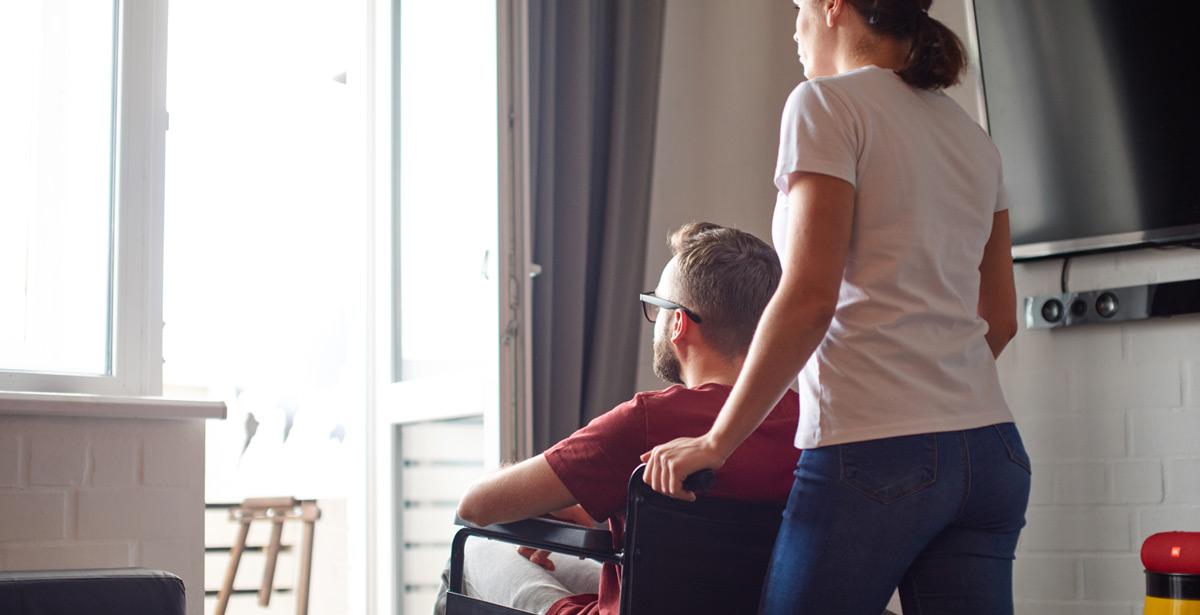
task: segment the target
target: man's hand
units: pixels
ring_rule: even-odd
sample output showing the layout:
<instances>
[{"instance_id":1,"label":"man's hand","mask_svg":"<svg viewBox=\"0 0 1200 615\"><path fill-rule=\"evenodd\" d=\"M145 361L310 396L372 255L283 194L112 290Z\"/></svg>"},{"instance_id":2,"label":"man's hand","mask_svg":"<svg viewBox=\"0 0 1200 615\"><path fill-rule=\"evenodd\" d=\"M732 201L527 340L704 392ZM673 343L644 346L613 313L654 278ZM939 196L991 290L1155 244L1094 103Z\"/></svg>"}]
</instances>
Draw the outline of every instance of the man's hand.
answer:
<instances>
[{"instance_id":1,"label":"man's hand","mask_svg":"<svg viewBox=\"0 0 1200 615\"><path fill-rule=\"evenodd\" d=\"M597 523L580 505L576 504L547 514L554 518L587 527L595 527ZM549 571L554 571L555 567L549 556L551 552L530 547L520 546L516 549L520 555Z\"/></svg>"},{"instance_id":2,"label":"man's hand","mask_svg":"<svg viewBox=\"0 0 1200 615\"><path fill-rule=\"evenodd\" d=\"M694 501L696 497L693 492L684 490L682 484L687 477L696 472L706 469L716 470L723 466L726 460L706 435L695 438L679 438L660 445L640 457L647 465L644 476L645 482L656 491L681 500Z\"/></svg>"},{"instance_id":3,"label":"man's hand","mask_svg":"<svg viewBox=\"0 0 1200 615\"><path fill-rule=\"evenodd\" d=\"M519 546L517 550L519 554L528 559L535 564L549 571L555 571L554 563L550 559L550 552L545 550L535 549L531 547Z\"/></svg>"}]
</instances>

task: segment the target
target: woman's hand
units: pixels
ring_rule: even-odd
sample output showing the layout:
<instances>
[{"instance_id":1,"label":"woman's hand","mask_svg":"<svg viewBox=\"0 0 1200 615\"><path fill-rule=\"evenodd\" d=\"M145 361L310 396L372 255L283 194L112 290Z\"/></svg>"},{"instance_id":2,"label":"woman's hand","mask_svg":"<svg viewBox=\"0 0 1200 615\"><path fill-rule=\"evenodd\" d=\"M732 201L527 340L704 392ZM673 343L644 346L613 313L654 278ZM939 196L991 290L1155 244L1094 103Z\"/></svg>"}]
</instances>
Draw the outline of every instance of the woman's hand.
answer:
<instances>
[{"instance_id":1,"label":"woman's hand","mask_svg":"<svg viewBox=\"0 0 1200 615\"><path fill-rule=\"evenodd\" d=\"M693 502L697 496L692 492L684 490L682 483L691 474L706 469L716 470L723 466L726 460L725 455L721 454L708 435L694 438L679 438L658 446L641 456L641 461L648 463L644 476L645 482L654 490L674 498Z\"/></svg>"}]
</instances>

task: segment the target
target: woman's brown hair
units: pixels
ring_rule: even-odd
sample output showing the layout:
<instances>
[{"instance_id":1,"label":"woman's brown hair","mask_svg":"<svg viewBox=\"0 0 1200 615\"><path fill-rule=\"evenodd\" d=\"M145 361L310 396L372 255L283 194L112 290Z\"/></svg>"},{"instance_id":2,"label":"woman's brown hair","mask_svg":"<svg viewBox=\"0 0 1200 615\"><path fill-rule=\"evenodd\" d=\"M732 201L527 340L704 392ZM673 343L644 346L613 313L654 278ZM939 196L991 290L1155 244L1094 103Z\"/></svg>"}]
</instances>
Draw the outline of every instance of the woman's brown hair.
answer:
<instances>
[{"instance_id":1,"label":"woman's brown hair","mask_svg":"<svg viewBox=\"0 0 1200 615\"><path fill-rule=\"evenodd\" d=\"M931 90L946 88L957 84L966 65L966 53L961 39L946 26L927 14L933 0L847 0L864 18L871 29L877 34L899 39L911 39L911 46L906 67L898 72L904 81L915 87Z\"/></svg>"}]
</instances>

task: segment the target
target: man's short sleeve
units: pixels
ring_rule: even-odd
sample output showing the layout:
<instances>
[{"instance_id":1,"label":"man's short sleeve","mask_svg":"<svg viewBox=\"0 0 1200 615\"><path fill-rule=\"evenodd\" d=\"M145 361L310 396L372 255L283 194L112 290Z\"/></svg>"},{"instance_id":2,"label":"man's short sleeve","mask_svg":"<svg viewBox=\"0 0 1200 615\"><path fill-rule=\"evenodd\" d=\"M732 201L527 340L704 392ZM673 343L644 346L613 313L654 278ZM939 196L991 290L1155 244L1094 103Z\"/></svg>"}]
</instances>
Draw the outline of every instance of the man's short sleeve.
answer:
<instances>
[{"instance_id":1,"label":"man's short sleeve","mask_svg":"<svg viewBox=\"0 0 1200 615\"><path fill-rule=\"evenodd\" d=\"M785 106L781 122L779 150L774 180L779 192L788 194L788 175L795 172L811 172L837 177L855 185L859 150L859 132L856 128L854 116L839 94L827 85L809 81L800 84L790 95Z\"/></svg>"},{"instance_id":2,"label":"man's short sleeve","mask_svg":"<svg viewBox=\"0 0 1200 615\"><path fill-rule=\"evenodd\" d=\"M554 472L588 514L598 521L603 521L624 510L629 476L640 463L640 455L646 451L646 422L644 405L636 398L594 419L589 424L547 450L544 456Z\"/></svg>"}]
</instances>

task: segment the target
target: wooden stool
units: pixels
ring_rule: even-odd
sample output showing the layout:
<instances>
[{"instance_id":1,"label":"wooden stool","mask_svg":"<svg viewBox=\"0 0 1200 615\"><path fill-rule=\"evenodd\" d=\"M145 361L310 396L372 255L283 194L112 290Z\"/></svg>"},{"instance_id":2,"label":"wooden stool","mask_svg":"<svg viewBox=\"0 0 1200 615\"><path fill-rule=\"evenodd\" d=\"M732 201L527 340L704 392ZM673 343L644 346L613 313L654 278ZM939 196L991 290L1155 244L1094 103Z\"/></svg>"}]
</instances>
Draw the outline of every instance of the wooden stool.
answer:
<instances>
[{"instance_id":1,"label":"wooden stool","mask_svg":"<svg viewBox=\"0 0 1200 615\"><path fill-rule=\"evenodd\" d=\"M270 541L267 548L263 577L258 594L258 605L268 607L273 586L275 568L281 545L283 523L288 520L299 520L304 523L300 559L300 567L296 591L296 615L307 615L308 607L315 522L321 517L315 500L299 500L289 497L269 498L248 498L241 505L230 508L230 520L240 523L238 536L231 549L230 559L223 582L218 594L215 615L224 615L234 586L234 581L252 522L260 519L272 522Z\"/></svg>"}]
</instances>

